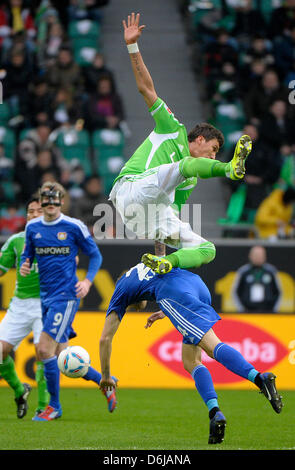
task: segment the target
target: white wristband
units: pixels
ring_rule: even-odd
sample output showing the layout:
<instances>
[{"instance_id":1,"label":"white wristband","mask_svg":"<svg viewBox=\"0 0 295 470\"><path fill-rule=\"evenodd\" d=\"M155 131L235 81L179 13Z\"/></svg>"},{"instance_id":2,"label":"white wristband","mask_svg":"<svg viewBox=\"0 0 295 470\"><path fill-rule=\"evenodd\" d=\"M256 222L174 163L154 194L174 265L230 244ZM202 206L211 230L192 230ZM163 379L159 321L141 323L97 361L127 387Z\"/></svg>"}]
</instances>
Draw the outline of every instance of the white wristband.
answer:
<instances>
[{"instance_id":1,"label":"white wristband","mask_svg":"<svg viewBox=\"0 0 295 470\"><path fill-rule=\"evenodd\" d=\"M129 54L134 53L140 52L139 51L139 50L137 42L136 43L128 44L127 47Z\"/></svg>"}]
</instances>

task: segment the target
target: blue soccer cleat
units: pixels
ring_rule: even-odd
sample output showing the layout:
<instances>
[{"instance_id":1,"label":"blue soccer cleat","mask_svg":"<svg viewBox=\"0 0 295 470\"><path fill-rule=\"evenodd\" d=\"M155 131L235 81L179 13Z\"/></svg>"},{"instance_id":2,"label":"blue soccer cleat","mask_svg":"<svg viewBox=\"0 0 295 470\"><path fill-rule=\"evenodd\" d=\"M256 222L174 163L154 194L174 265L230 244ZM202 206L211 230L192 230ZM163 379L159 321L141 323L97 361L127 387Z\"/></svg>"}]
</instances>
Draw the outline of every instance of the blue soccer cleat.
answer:
<instances>
[{"instance_id":1,"label":"blue soccer cleat","mask_svg":"<svg viewBox=\"0 0 295 470\"><path fill-rule=\"evenodd\" d=\"M117 405L116 390L114 387L111 391L105 390L101 390L104 396L106 397L108 406L108 411L111 413L115 410ZM118 380L113 377L117 387Z\"/></svg>"},{"instance_id":2,"label":"blue soccer cleat","mask_svg":"<svg viewBox=\"0 0 295 470\"><path fill-rule=\"evenodd\" d=\"M209 435L208 444L214 444L221 443L224 439L225 430L226 424L226 420L224 416L221 411L217 411L213 418L210 421Z\"/></svg>"},{"instance_id":3,"label":"blue soccer cleat","mask_svg":"<svg viewBox=\"0 0 295 470\"><path fill-rule=\"evenodd\" d=\"M267 399L268 399L272 406L272 407L276 413L280 413L282 410L283 404L281 398L282 398L278 393L276 387L275 380L276 376L272 373L270 372L260 373L260 377L262 381L262 384L260 388L260 393L263 393Z\"/></svg>"},{"instance_id":4,"label":"blue soccer cleat","mask_svg":"<svg viewBox=\"0 0 295 470\"><path fill-rule=\"evenodd\" d=\"M45 410L37 415L37 414L31 419L34 421L49 421L60 418L62 415L62 409L61 407L57 408L53 408L52 406L48 405Z\"/></svg>"}]
</instances>

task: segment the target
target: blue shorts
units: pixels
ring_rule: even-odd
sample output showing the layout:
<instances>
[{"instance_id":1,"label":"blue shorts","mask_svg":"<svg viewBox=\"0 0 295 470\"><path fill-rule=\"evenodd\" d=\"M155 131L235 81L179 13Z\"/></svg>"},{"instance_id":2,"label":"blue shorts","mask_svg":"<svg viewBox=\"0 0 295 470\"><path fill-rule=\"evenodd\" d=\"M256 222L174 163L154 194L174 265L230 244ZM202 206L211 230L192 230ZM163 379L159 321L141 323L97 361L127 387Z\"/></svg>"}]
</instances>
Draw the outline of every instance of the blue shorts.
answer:
<instances>
[{"instance_id":1,"label":"blue shorts","mask_svg":"<svg viewBox=\"0 0 295 470\"><path fill-rule=\"evenodd\" d=\"M80 299L72 299L74 300L62 301L55 301L54 303L47 305L42 304L43 331L53 338L57 343L62 343L67 342L69 338L74 337L75 333L72 327L72 323L74 319L76 313L79 307Z\"/></svg>"},{"instance_id":2,"label":"blue shorts","mask_svg":"<svg viewBox=\"0 0 295 470\"><path fill-rule=\"evenodd\" d=\"M206 332L210 330L217 321L221 319L221 318L209 303L203 302L191 294L185 294L180 301L170 298L166 298L162 299L158 302L162 310L167 316L176 328L183 336L183 343L188 344L198 344L201 340Z\"/></svg>"}]
</instances>

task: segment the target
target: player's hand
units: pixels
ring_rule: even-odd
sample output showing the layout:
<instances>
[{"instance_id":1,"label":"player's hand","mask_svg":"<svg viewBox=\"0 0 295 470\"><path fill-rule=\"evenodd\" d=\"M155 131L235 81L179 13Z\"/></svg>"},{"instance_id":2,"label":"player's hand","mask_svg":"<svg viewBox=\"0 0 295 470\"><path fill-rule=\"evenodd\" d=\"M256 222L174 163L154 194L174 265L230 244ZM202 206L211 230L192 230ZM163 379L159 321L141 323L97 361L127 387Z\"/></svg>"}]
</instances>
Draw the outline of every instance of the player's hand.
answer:
<instances>
[{"instance_id":1,"label":"player's hand","mask_svg":"<svg viewBox=\"0 0 295 470\"><path fill-rule=\"evenodd\" d=\"M128 16L127 24L125 20L122 21L124 29L124 37L126 44L129 44L136 43L139 38L141 35L142 31L145 27L145 25L143 25L139 26L139 24L140 14L131 13L133 14L129 15Z\"/></svg>"},{"instance_id":2,"label":"player's hand","mask_svg":"<svg viewBox=\"0 0 295 470\"><path fill-rule=\"evenodd\" d=\"M116 383L111 377L107 378L103 378L102 376L99 386L102 391L111 391L116 388Z\"/></svg>"},{"instance_id":3,"label":"player's hand","mask_svg":"<svg viewBox=\"0 0 295 470\"><path fill-rule=\"evenodd\" d=\"M146 329L152 326L152 324L156 321L165 317L165 314L160 310L150 315L150 316L147 320L147 322L145 326Z\"/></svg>"},{"instance_id":4,"label":"player's hand","mask_svg":"<svg viewBox=\"0 0 295 470\"><path fill-rule=\"evenodd\" d=\"M77 282L75 286L76 290L76 294L77 298L84 298L88 293L92 283L87 278L82 281Z\"/></svg>"},{"instance_id":5,"label":"player's hand","mask_svg":"<svg viewBox=\"0 0 295 470\"><path fill-rule=\"evenodd\" d=\"M26 277L29 273L30 275L30 261L28 257L25 262L21 265L20 270L20 274L24 277Z\"/></svg>"}]
</instances>

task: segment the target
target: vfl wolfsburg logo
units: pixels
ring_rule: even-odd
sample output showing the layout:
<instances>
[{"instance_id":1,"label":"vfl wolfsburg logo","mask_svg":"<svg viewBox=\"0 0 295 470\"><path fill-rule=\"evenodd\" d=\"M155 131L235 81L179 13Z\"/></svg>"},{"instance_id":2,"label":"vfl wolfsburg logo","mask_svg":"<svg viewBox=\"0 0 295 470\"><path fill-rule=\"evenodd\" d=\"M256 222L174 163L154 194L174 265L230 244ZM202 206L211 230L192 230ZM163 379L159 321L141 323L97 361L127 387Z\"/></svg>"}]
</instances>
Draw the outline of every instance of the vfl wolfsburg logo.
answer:
<instances>
[{"instance_id":1,"label":"vfl wolfsburg logo","mask_svg":"<svg viewBox=\"0 0 295 470\"><path fill-rule=\"evenodd\" d=\"M66 240L67 236L67 233L65 232L58 232L57 237L58 239L62 241L62 240Z\"/></svg>"}]
</instances>

